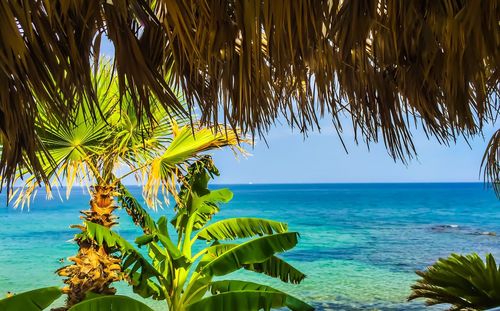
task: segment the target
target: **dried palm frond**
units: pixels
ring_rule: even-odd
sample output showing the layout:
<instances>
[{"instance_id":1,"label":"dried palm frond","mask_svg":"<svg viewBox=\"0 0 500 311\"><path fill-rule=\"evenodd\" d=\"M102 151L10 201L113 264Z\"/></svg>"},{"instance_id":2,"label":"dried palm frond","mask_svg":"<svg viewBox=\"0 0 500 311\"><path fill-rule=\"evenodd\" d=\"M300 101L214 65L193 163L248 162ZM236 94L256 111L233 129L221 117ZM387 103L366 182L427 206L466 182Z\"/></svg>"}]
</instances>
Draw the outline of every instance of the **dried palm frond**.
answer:
<instances>
[{"instance_id":1,"label":"dried palm frond","mask_svg":"<svg viewBox=\"0 0 500 311\"><path fill-rule=\"evenodd\" d=\"M224 120L230 127L241 128L244 133L261 134L268 130L279 115L284 115L291 125L304 132L317 127L319 116L329 115L340 128L339 116L345 112L351 117L356 133L368 142L383 140L393 158L405 159L415 153L410 130L417 124L441 143L453 142L457 135L477 135L485 123L493 121L498 111L500 48L500 3L495 0L476 1L454 0L364 0L360 1L334 0L247 0L243 1L197 0L122 0L104 1L59 0L47 1L37 0L13 1L0 3L0 135L4 147L0 161L1 173L9 180L19 162L28 161L34 173L40 173L42 164L34 157L41 144L34 138L33 121L39 109L50 110L59 121L82 102L88 103L90 115L95 114L95 92L92 86L91 72L103 33L113 42L121 95L129 92L138 114L149 114L151 93L172 113L186 113L174 94L179 87L185 95L189 112L199 108L203 122Z\"/></svg>"},{"instance_id":2,"label":"dried palm frond","mask_svg":"<svg viewBox=\"0 0 500 311\"><path fill-rule=\"evenodd\" d=\"M488 144L487 148L483 157L481 166L483 170L484 175L484 179L492 184L496 193L500 198L500 130L497 130L493 135Z\"/></svg>"}]
</instances>

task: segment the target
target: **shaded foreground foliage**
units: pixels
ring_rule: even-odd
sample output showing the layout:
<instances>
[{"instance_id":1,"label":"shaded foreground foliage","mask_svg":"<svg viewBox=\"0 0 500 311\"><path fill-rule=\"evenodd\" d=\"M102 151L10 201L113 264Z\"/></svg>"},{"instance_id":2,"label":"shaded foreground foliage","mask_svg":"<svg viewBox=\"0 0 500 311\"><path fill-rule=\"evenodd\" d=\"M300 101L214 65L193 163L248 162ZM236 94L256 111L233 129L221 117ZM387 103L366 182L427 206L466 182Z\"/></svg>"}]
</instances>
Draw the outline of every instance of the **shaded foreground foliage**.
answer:
<instances>
[{"instance_id":1,"label":"shaded foreground foliage","mask_svg":"<svg viewBox=\"0 0 500 311\"><path fill-rule=\"evenodd\" d=\"M500 307L500 270L493 256L488 254L485 262L476 254L464 255L466 256L454 254L447 258L439 260L424 271L418 271L417 273L421 278L412 287L412 293L408 300L420 298L425 298L428 305L445 304L451 304L450 310L484 310L496 307Z\"/></svg>"}]
</instances>

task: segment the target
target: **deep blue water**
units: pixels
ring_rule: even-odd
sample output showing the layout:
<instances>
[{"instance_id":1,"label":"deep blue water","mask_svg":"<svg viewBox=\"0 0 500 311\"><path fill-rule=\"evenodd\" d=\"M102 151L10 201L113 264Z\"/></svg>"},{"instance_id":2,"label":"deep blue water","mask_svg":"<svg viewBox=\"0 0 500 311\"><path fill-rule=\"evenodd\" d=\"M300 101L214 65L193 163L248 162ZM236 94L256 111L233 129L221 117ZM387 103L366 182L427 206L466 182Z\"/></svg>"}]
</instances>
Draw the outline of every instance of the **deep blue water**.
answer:
<instances>
[{"instance_id":1,"label":"deep blue water","mask_svg":"<svg viewBox=\"0 0 500 311\"><path fill-rule=\"evenodd\" d=\"M354 184L228 185L235 195L233 201L223 206L219 218L243 216L267 218L287 222L290 230L300 232L301 238L298 247L283 256L309 276L301 285L282 284L264 276L243 272L239 276L285 289L314 304L321 310L423 310L423 303L406 303L406 298L416 277L414 272L453 252L462 253L477 252L482 255L490 253L500 257L500 237L482 234L486 232L500 232L500 203L492 192L479 183L426 184ZM75 231L68 226L80 222L78 211L87 208L89 198L85 190L75 188L69 200L45 200L43 193L38 195L28 211L0 205L0 294L10 291L19 292L33 288L61 284L60 279L52 272L60 266L57 259L70 256L75 252L75 246L69 242ZM117 230L131 240L139 233L123 210L119 211L121 218ZM152 214L156 217L162 214L172 215L171 206ZM125 294L131 293L124 285L117 288ZM131 187L132 192L140 196L139 187ZM0 194L0 202L5 202L5 194ZM161 309L163 304L154 307ZM212 188L227 187L219 185Z\"/></svg>"}]
</instances>

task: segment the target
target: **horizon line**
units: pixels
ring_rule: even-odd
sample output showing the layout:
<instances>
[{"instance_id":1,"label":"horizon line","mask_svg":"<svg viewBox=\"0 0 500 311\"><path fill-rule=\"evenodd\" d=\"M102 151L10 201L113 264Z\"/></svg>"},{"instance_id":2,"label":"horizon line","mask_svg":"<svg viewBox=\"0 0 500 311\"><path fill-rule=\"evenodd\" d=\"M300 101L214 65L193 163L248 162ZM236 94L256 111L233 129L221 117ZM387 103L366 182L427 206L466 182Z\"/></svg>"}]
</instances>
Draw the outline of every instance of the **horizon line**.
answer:
<instances>
[{"instance_id":1,"label":"horizon line","mask_svg":"<svg viewBox=\"0 0 500 311\"><path fill-rule=\"evenodd\" d=\"M350 182L250 182L242 183L244 182L230 183L225 183L213 182L209 184L214 185L317 185L322 184L326 185L333 184L488 184L487 182L481 181L375 181L371 182L359 181L352 181ZM141 186L141 184L123 184L126 186Z\"/></svg>"},{"instance_id":2,"label":"horizon line","mask_svg":"<svg viewBox=\"0 0 500 311\"><path fill-rule=\"evenodd\" d=\"M231 186L229 185L240 186L267 185L374 185L378 184L380 185L385 184L390 185L401 184L482 184L489 188L490 183L483 181L375 181L371 182L359 181L354 181L350 182L271 182L265 183L267 182L259 183L261 182L233 183L225 183L213 182L209 185L224 185ZM134 186L141 187L143 184L122 184L127 187ZM76 184L71 187L85 187L85 185ZM66 188L66 186L55 186L52 188ZM13 188L19 188L24 186L18 185L14 185ZM41 184L39 187L44 188ZM0 191L1 194L4 191Z\"/></svg>"}]
</instances>

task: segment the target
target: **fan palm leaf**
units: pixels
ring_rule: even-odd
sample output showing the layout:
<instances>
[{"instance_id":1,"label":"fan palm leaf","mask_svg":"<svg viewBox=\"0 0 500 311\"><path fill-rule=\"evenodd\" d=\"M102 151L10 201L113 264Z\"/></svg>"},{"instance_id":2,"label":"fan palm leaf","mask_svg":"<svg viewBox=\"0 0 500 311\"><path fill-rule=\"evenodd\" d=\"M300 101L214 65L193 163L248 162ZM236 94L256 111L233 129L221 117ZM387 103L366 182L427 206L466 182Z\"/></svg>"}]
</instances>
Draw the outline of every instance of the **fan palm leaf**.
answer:
<instances>
[{"instance_id":1,"label":"fan palm leaf","mask_svg":"<svg viewBox=\"0 0 500 311\"><path fill-rule=\"evenodd\" d=\"M274 291L267 288L267 290L235 290L213 295L186 306L186 310L191 311L216 310L232 310L234 306L238 306L238 310L246 311L261 310L268 311L275 308L285 307L285 306L294 311L307 311L315 309L305 303L301 304L297 303L298 299L294 300L290 296L279 291Z\"/></svg>"},{"instance_id":2,"label":"fan palm leaf","mask_svg":"<svg viewBox=\"0 0 500 311\"><path fill-rule=\"evenodd\" d=\"M163 154L153 159L150 164L143 167L143 171L147 178L146 184L144 186L144 196L150 206L155 206L156 200L160 188L175 195L175 180L179 177L182 172L177 164L183 163L197 155L203 152L228 146L232 146L243 153L243 149L238 146L239 142L244 142L247 140L240 140L236 131L230 130L218 131L217 127L207 128L209 127L195 128L188 125L178 129L174 120L173 131L174 137L167 149Z\"/></svg>"},{"instance_id":3,"label":"fan palm leaf","mask_svg":"<svg viewBox=\"0 0 500 311\"><path fill-rule=\"evenodd\" d=\"M271 277L278 278L282 281L290 283L298 284L305 279L306 275L282 259L276 256L271 256L270 258L262 262L244 265L244 269L260 273L262 273Z\"/></svg>"}]
</instances>

